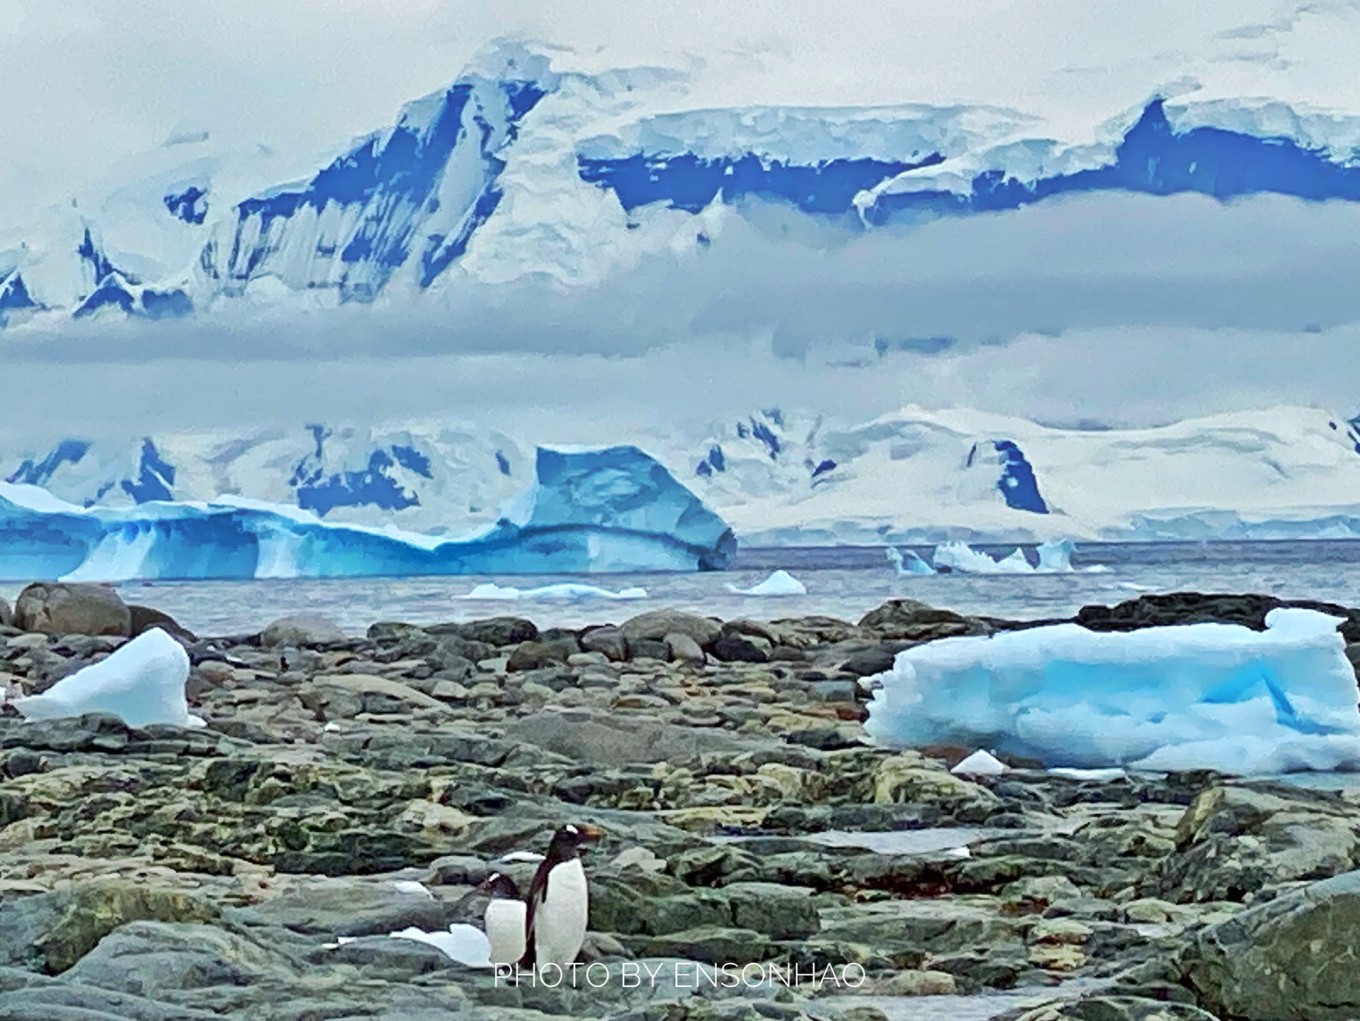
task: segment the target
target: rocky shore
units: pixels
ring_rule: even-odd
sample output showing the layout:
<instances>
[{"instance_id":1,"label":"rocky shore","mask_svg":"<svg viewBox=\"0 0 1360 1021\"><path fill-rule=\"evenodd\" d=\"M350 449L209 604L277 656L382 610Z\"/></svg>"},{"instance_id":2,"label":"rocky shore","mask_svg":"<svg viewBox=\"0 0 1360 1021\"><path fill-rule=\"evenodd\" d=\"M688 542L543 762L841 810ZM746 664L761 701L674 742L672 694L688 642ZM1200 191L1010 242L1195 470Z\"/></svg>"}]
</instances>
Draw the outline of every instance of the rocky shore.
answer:
<instances>
[{"instance_id":1,"label":"rocky shore","mask_svg":"<svg viewBox=\"0 0 1360 1021\"><path fill-rule=\"evenodd\" d=\"M205 639L95 586L39 585L0 610L0 690L34 695L149 627L167 628L190 650L189 702L207 728L129 728L110 715L24 723L8 708L0 719L0 1021L177 1021L181 1019L465 1021L750 1019L1116 1021L1350 1021L1360 1016L1353 948L1360 942L1360 795L1196 773L1094 780L1061 777L1020 763L1001 777L968 777L949 772L972 748L880 749L864 738L862 676L882 671L910 643L1025 626L894 600L855 623L825 618L724 622L662 610L587 630L542 630L518 616L422 627L383 621L356 639L319 620L279 620L254 635ZM599 983L516 985L389 932L478 921L485 904L473 888L495 869L527 886L533 862L500 859L515 850L544 851L550 832L566 821L597 823L608 835L586 860L593 899L584 961L601 963ZM1082 611L1085 625L1113 629L1209 619L1259 624L1278 600L1183 594ZM796 981L702 982L699 965L765 965L749 976L794 971ZM1360 614L1336 607L1349 640L1360 638Z\"/></svg>"}]
</instances>

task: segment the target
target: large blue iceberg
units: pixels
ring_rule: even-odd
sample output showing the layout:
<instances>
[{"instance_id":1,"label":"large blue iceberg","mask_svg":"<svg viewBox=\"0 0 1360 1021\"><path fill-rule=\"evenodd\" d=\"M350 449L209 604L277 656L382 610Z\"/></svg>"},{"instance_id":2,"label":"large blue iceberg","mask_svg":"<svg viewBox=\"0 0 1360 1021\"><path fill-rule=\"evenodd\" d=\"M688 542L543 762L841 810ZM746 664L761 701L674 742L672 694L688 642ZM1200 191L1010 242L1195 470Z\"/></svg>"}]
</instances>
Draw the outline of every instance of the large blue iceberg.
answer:
<instances>
[{"instance_id":1,"label":"large blue iceberg","mask_svg":"<svg viewBox=\"0 0 1360 1021\"><path fill-rule=\"evenodd\" d=\"M1210 769L1242 775L1355 767L1360 761L1360 728L1355 675L1334 617L1303 609L1275 609L1266 618L1266 631L1215 623L1147 628L1129 633L1093 632L1074 624L1053 625L983 637L947 638L899 652L891 669L864 682L872 691L865 730L879 742L893 746L964 745L1036 760L1053 767L1165 770Z\"/></svg>"},{"instance_id":2,"label":"large blue iceberg","mask_svg":"<svg viewBox=\"0 0 1360 1021\"><path fill-rule=\"evenodd\" d=\"M718 570L729 566L737 547L731 528L655 460L634 446L599 449L538 449L535 484L489 529L475 536L459 538L328 523L304 511L227 497L208 503L148 502L127 510L75 507L33 486L0 483L0 577L8 579L58 578L69 580L198 579Z\"/></svg>"}]
</instances>

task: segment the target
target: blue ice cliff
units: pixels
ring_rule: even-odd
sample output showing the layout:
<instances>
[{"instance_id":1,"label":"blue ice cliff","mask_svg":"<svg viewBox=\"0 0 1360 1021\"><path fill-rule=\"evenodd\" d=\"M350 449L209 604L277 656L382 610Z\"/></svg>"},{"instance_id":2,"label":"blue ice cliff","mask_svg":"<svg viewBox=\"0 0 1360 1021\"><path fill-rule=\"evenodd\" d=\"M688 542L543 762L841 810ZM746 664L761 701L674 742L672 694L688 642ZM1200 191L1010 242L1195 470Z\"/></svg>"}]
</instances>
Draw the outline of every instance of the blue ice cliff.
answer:
<instances>
[{"instance_id":1,"label":"blue ice cliff","mask_svg":"<svg viewBox=\"0 0 1360 1021\"><path fill-rule=\"evenodd\" d=\"M18 580L42 578L94 581L154 579L256 578L711 570L728 567L737 549L732 529L654 459L634 446L599 449L537 450L536 481L489 530L473 537L455 538L327 523L306 512L230 498L208 503L146 502L125 510L75 507L29 485L0 483L0 577Z\"/></svg>"}]
</instances>

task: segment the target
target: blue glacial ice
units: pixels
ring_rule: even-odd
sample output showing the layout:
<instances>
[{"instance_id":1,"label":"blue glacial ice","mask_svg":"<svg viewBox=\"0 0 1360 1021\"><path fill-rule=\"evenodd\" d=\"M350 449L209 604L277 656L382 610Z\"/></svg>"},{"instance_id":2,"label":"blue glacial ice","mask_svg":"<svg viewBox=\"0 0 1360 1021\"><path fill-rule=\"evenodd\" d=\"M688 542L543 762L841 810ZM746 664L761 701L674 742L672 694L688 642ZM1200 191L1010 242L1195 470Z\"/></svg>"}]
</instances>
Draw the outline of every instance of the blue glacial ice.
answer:
<instances>
[{"instance_id":1,"label":"blue glacial ice","mask_svg":"<svg viewBox=\"0 0 1360 1021\"><path fill-rule=\"evenodd\" d=\"M208 503L153 501L128 509L76 508L31 485L0 484L0 576L8 579L55 578L84 581L154 579L260 578L711 570L728 567L737 547L731 528L655 460L634 446L596 449L538 449L535 484L515 501L491 528L475 536L456 538L325 522L305 511L225 496Z\"/></svg>"},{"instance_id":2,"label":"blue glacial ice","mask_svg":"<svg viewBox=\"0 0 1360 1021\"><path fill-rule=\"evenodd\" d=\"M956 573L971 574L1046 574L1069 573L1075 571L1070 560L1076 548L1071 541L1064 539L1040 544L1036 549L1037 563L1031 563L1019 546L1004 558L996 559L961 542L956 541L939 544L933 553L932 560L936 571L945 570ZM1103 567L1097 565L1086 570L1104 571Z\"/></svg>"},{"instance_id":3,"label":"blue glacial ice","mask_svg":"<svg viewBox=\"0 0 1360 1021\"><path fill-rule=\"evenodd\" d=\"M1026 575L1071 573L1077 570L1070 562L1076 547L1070 539L1062 539L1039 544L1036 548L1036 562L1032 563L1021 548L1017 547L1008 555L998 559L957 540L937 545L932 555L932 562L928 562L912 551L903 552L893 547L887 547L886 554L898 574L903 576L948 573L983 575ZM1081 569L1085 573L1103 573L1109 569L1103 565L1092 565Z\"/></svg>"},{"instance_id":4,"label":"blue glacial ice","mask_svg":"<svg viewBox=\"0 0 1360 1021\"><path fill-rule=\"evenodd\" d=\"M946 638L899 653L891 670L863 682L873 690L866 729L877 742L894 746L957 744L1035 759L1051 767L1175 770L1204 768L1245 775L1360 767L1360 714L1355 673L1346 657L1336 618L1308 610L1278 609L1267 615L1265 632L1223 623L1149 628L1127 633L1096 633L1070 623L982 637Z\"/></svg>"},{"instance_id":5,"label":"blue glacial ice","mask_svg":"<svg viewBox=\"0 0 1360 1021\"><path fill-rule=\"evenodd\" d=\"M888 547L886 552L889 562L893 564L897 574L905 576L914 575L932 575L936 573L935 568L913 551L909 550L904 553L894 547Z\"/></svg>"},{"instance_id":6,"label":"blue glacial ice","mask_svg":"<svg viewBox=\"0 0 1360 1021\"><path fill-rule=\"evenodd\" d=\"M106 658L62 679L42 694L11 699L11 703L24 718L37 720L70 717L96 712L108 713L121 717L129 726L140 727L156 724L183 726L202 726L204 721L189 714L185 690L190 668L189 659L183 647L163 630L152 629L123 645Z\"/></svg>"}]
</instances>

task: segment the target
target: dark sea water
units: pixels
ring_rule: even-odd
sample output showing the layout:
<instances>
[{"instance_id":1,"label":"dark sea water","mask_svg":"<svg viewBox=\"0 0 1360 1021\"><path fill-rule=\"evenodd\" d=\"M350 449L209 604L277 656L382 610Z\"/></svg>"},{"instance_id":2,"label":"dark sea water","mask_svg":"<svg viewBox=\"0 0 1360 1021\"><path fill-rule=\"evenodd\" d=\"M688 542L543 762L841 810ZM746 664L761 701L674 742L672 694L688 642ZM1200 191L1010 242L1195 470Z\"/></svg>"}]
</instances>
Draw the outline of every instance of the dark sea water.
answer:
<instances>
[{"instance_id":1,"label":"dark sea water","mask_svg":"<svg viewBox=\"0 0 1360 1021\"><path fill-rule=\"evenodd\" d=\"M645 609L669 606L729 619L742 616L763 619L819 614L854 620L892 597L909 597L964 612L1023 619L1069 616L1084 604L1118 602L1144 593L1183 590L1271 593L1282 597L1319 599L1360 607L1360 541L1087 544L1078 547L1071 574L898 576L881 547L743 549L733 570L719 573L361 579L130 583L119 587L127 600L164 610L201 635L252 633L279 615L303 613L324 615L357 635L377 619L419 623L460 620L508 613L526 616L545 626L619 621ZM583 581L612 590L641 586L649 594L645 600L472 600L465 598L475 585L490 581L523 589L566 581ZM776 569L786 569L807 586L805 596L753 597L731 594L726 584L750 587ZM979 547L995 554L1009 553L1013 546ZM12 599L19 586L10 586L0 594ZM931 548L916 549L928 559Z\"/></svg>"}]
</instances>

